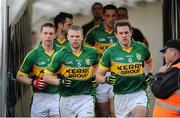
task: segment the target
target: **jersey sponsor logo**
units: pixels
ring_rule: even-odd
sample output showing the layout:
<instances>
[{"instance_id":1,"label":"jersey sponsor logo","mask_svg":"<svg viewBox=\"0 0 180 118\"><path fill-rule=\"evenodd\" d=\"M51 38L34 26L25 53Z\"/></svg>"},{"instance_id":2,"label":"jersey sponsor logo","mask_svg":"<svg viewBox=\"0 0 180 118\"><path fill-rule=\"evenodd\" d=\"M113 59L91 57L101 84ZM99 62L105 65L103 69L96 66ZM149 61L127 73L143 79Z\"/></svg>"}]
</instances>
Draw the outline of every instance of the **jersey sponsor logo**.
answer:
<instances>
[{"instance_id":1,"label":"jersey sponsor logo","mask_svg":"<svg viewBox=\"0 0 180 118\"><path fill-rule=\"evenodd\" d=\"M112 36L108 36L107 39L108 39L110 43L113 43L117 41L115 40L116 38L114 35Z\"/></svg>"},{"instance_id":2,"label":"jersey sponsor logo","mask_svg":"<svg viewBox=\"0 0 180 118\"><path fill-rule=\"evenodd\" d=\"M39 64L37 65L42 66L46 64L46 62L44 61L42 61L37 63Z\"/></svg>"},{"instance_id":3,"label":"jersey sponsor logo","mask_svg":"<svg viewBox=\"0 0 180 118\"><path fill-rule=\"evenodd\" d=\"M71 61L67 61L66 64L69 65L74 63Z\"/></svg>"},{"instance_id":4,"label":"jersey sponsor logo","mask_svg":"<svg viewBox=\"0 0 180 118\"><path fill-rule=\"evenodd\" d=\"M108 47L112 45L113 44L105 44L99 43L95 43L95 48L98 50L99 54L103 54L103 53Z\"/></svg>"},{"instance_id":5,"label":"jersey sponsor logo","mask_svg":"<svg viewBox=\"0 0 180 118\"><path fill-rule=\"evenodd\" d=\"M42 67L40 67L36 65L35 66L34 64L33 69L32 75L34 75L38 76L43 69L44 71L44 68Z\"/></svg>"},{"instance_id":6,"label":"jersey sponsor logo","mask_svg":"<svg viewBox=\"0 0 180 118\"><path fill-rule=\"evenodd\" d=\"M110 39L115 39L115 36L114 35L111 35L107 36L108 41Z\"/></svg>"},{"instance_id":7,"label":"jersey sponsor logo","mask_svg":"<svg viewBox=\"0 0 180 118\"><path fill-rule=\"evenodd\" d=\"M87 67L81 68L70 67L63 65L61 66L63 67L61 67L59 72L57 73L64 76L68 78L72 78L78 80L86 80L92 77L92 69L89 67L85 68Z\"/></svg>"},{"instance_id":8,"label":"jersey sponsor logo","mask_svg":"<svg viewBox=\"0 0 180 118\"><path fill-rule=\"evenodd\" d=\"M128 55L125 57L129 58L133 58L133 55Z\"/></svg>"},{"instance_id":9,"label":"jersey sponsor logo","mask_svg":"<svg viewBox=\"0 0 180 118\"><path fill-rule=\"evenodd\" d=\"M98 41L101 42L105 42L107 40L104 38L99 38Z\"/></svg>"},{"instance_id":10,"label":"jersey sponsor logo","mask_svg":"<svg viewBox=\"0 0 180 118\"><path fill-rule=\"evenodd\" d=\"M142 62L130 63L122 63L112 62L112 65L110 69L111 71L120 75L125 76L137 76L143 74L144 71L142 70L144 70Z\"/></svg>"},{"instance_id":11,"label":"jersey sponsor logo","mask_svg":"<svg viewBox=\"0 0 180 118\"><path fill-rule=\"evenodd\" d=\"M125 59L122 57L116 57L115 60L117 61L121 61Z\"/></svg>"}]
</instances>

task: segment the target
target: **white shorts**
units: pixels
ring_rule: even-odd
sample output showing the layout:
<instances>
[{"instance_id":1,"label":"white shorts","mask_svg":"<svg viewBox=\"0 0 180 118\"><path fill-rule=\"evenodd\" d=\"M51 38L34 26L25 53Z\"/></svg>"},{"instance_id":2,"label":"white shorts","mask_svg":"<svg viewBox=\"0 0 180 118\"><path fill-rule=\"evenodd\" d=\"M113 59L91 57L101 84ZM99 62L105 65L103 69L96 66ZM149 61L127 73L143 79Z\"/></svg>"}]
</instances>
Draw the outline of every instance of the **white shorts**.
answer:
<instances>
[{"instance_id":1,"label":"white shorts","mask_svg":"<svg viewBox=\"0 0 180 118\"><path fill-rule=\"evenodd\" d=\"M96 89L96 98L98 103L101 103L106 102L111 98L114 96L113 90L113 86L109 84L105 83L106 84L99 84L97 88Z\"/></svg>"},{"instance_id":2,"label":"white shorts","mask_svg":"<svg viewBox=\"0 0 180 118\"><path fill-rule=\"evenodd\" d=\"M114 96L113 90L113 86L109 84L105 83L103 84L99 84L97 88L96 89L96 98L98 103L108 102L108 100ZM107 77L111 76L111 72L107 72L105 76Z\"/></svg>"},{"instance_id":3,"label":"white shorts","mask_svg":"<svg viewBox=\"0 0 180 118\"><path fill-rule=\"evenodd\" d=\"M141 90L141 91L135 93L129 94L119 95L115 94L114 99L115 115L117 117L129 117L132 110L137 106L142 106L147 107L148 105L148 96L146 91Z\"/></svg>"},{"instance_id":4,"label":"white shorts","mask_svg":"<svg viewBox=\"0 0 180 118\"><path fill-rule=\"evenodd\" d=\"M33 98L31 109L31 117L46 117L55 116L59 116L59 101L60 95L58 93L56 94L39 93L34 93Z\"/></svg>"},{"instance_id":5,"label":"white shorts","mask_svg":"<svg viewBox=\"0 0 180 118\"><path fill-rule=\"evenodd\" d=\"M60 116L63 117L94 117L94 100L93 96L89 95L78 95L76 96L61 97L60 100Z\"/></svg>"}]
</instances>

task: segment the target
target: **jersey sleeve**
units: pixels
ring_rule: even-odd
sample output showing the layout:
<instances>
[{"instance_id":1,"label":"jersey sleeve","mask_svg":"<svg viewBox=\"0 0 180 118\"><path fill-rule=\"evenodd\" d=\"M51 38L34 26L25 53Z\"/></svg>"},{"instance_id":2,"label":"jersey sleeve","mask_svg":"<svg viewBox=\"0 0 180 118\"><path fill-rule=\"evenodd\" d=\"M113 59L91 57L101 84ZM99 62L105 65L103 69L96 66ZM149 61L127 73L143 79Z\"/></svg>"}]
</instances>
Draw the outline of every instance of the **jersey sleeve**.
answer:
<instances>
[{"instance_id":1,"label":"jersey sleeve","mask_svg":"<svg viewBox=\"0 0 180 118\"><path fill-rule=\"evenodd\" d=\"M94 55L94 60L93 65L97 65L99 62L100 56L97 50L95 48Z\"/></svg>"},{"instance_id":2,"label":"jersey sleeve","mask_svg":"<svg viewBox=\"0 0 180 118\"><path fill-rule=\"evenodd\" d=\"M62 54L61 50L56 53L55 54L52 58L52 59L49 65L46 67L45 72L45 73L52 74L56 73L60 67L62 63L62 56L63 58Z\"/></svg>"},{"instance_id":3,"label":"jersey sleeve","mask_svg":"<svg viewBox=\"0 0 180 118\"><path fill-rule=\"evenodd\" d=\"M27 75L32 72L33 67L35 63L36 58L35 54L36 55L34 51L32 51L28 53L24 59L22 64L18 72L19 73L21 73L25 75L26 73Z\"/></svg>"},{"instance_id":4,"label":"jersey sleeve","mask_svg":"<svg viewBox=\"0 0 180 118\"><path fill-rule=\"evenodd\" d=\"M110 50L108 50L110 49L106 50L103 54L100 64L100 66L102 66L106 68L109 68L111 65L110 54Z\"/></svg>"},{"instance_id":5,"label":"jersey sleeve","mask_svg":"<svg viewBox=\"0 0 180 118\"><path fill-rule=\"evenodd\" d=\"M144 50L145 52L145 61L147 61L151 59L151 55L149 50L146 46Z\"/></svg>"}]
</instances>

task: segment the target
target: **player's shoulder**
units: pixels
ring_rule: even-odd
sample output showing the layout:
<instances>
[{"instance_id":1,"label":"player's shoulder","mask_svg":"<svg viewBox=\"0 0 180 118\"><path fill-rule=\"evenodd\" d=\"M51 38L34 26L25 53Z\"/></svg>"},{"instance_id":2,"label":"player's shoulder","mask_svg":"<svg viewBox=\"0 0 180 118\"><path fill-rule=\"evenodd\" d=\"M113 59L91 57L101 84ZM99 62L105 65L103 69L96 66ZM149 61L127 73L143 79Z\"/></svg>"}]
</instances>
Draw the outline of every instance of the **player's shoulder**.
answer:
<instances>
[{"instance_id":1,"label":"player's shoulder","mask_svg":"<svg viewBox=\"0 0 180 118\"><path fill-rule=\"evenodd\" d=\"M94 47L92 47L87 45L83 45L83 50L94 52L95 52L98 50Z\"/></svg>"},{"instance_id":2,"label":"player's shoulder","mask_svg":"<svg viewBox=\"0 0 180 118\"><path fill-rule=\"evenodd\" d=\"M56 52L55 51L54 58L58 58L61 57L61 59L66 56L64 55L68 53L67 52L65 48L66 47L63 47L60 49Z\"/></svg>"},{"instance_id":3,"label":"player's shoulder","mask_svg":"<svg viewBox=\"0 0 180 118\"><path fill-rule=\"evenodd\" d=\"M38 48L33 48L35 49L30 50L27 54L25 58L26 59L34 60L35 59L39 56L37 55L40 55Z\"/></svg>"},{"instance_id":4,"label":"player's shoulder","mask_svg":"<svg viewBox=\"0 0 180 118\"><path fill-rule=\"evenodd\" d=\"M111 50L110 51L114 50L118 48L119 43L115 42L117 43L113 43L107 50Z\"/></svg>"},{"instance_id":5,"label":"player's shoulder","mask_svg":"<svg viewBox=\"0 0 180 118\"><path fill-rule=\"evenodd\" d=\"M96 33L100 28L100 24L97 25L90 29L88 33Z\"/></svg>"},{"instance_id":6,"label":"player's shoulder","mask_svg":"<svg viewBox=\"0 0 180 118\"><path fill-rule=\"evenodd\" d=\"M26 54L29 55L37 55L39 52L39 48L35 48L31 50Z\"/></svg>"},{"instance_id":7,"label":"player's shoulder","mask_svg":"<svg viewBox=\"0 0 180 118\"><path fill-rule=\"evenodd\" d=\"M104 53L112 55L113 54L116 52L118 53L119 51L119 43L117 42L113 44L109 47L109 48L104 51Z\"/></svg>"},{"instance_id":8,"label":"player's shoulder","mask_svg":"<svg viewBox=\"0 0 180 118\"><path fill-rule=\"evenodd\" d=\"M65 47L61 47L61 49L57 52L60 53L66 53L68 49L67 50L67 46L63 46Z\"/></svg>"},{"instance_id":9,"label":"player's shoulder","mask_svg":"<svg viewBox=\"0 0 180 118\"><path fill-rule=\"evenodd\" d=\"M134 39L132 42L135 47L142 48L149 48L143 43L138 41L134 41Z\"/></svg>"},{"instance_id":10,"label":"player's shoulder","mask_svg":"<svg viewBox=\"0 0 180 118\"><path fill-rule=\"evenodd\" d=\"M56 52L63 48L64 47L57 44L54 44L54 49Z\"/></svg>"}]
</instances>

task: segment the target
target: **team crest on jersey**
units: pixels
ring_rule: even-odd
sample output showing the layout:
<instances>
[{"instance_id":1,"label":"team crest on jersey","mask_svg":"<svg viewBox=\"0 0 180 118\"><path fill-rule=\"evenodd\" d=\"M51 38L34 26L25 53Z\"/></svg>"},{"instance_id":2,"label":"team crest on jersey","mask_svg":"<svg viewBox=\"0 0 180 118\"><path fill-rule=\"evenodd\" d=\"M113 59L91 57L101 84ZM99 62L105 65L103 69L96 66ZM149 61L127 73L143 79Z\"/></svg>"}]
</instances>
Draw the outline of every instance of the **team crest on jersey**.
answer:
<instances>
[{"instance_id":1,"label":"team crest on jersey","mask_svg":"<svg viewBox=\"0 0 180 118\"><path fill-rule=\"evenodd\" d=\"M141 54L136 53L136 58L139 60L141 60L141 56L142 58Z\"/></svg>"},{"instance_id":2,"label":"team crest on jersey","mask_svg":"<svg viewBox=\"0 0 180 118\"><path fill-rule=\"evenodd\" d=\"M85 61L87 65L90 65L90 59L88 58L86 58Z\"/></svg>"}]
</instances>

